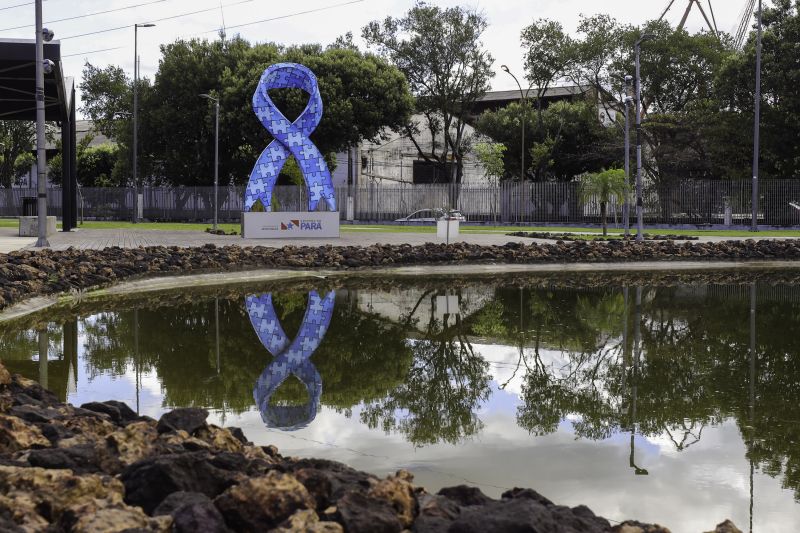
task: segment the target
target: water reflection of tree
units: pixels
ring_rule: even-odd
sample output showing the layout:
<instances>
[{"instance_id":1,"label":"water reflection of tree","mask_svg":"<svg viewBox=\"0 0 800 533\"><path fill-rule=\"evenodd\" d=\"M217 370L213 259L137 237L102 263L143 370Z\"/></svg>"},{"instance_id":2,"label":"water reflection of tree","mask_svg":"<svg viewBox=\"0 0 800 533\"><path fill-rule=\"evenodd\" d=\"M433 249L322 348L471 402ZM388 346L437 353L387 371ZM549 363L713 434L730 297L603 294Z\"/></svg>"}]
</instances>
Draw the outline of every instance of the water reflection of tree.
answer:
<instances>
[{"instance_id":1,"label":"water reflection of tree","mask_svg":"<svg viewBox=\"0 0 800 533\"><path fill-rule=\"evenodd\" d=\"M413 354L413 362L403 383L381 400L366 404L361 414L361 420L371 428L380 427L386 432L399 431L410 442L418 446L444 442L455 444L479 432L483 425L475 412L480 403L487 399L490 391L489 384L488 364L473 348L466 334L467 330L460 315L446 315L440 321L431 315L422 339L409 340L407 344Z\"/></svg>"}]
</instances>

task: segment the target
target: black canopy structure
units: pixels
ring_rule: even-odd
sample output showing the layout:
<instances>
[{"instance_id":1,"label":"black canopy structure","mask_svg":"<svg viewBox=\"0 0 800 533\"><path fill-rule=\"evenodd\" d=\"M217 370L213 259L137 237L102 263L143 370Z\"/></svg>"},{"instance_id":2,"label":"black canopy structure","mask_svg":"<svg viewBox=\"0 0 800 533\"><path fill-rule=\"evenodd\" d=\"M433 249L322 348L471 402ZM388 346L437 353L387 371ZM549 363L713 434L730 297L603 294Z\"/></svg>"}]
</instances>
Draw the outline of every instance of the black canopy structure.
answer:
<instances>
[{"instance_id":1,"label":"black canopy structure","mask_svg":"<svg viewBox=\"0 0 800 533\"><path fill-rule=\"evenodd\" d=\"M68 231L77 225L76 131L75 87L73 78L64 77L61 60L60 41L44 42L44 58L52 61L54 65L52 72L45 75L45 120L60 123L62 145L62 227L63 231ZM17 120L36 121L35 83L35 70L36 44L34 39L0 39L0 120Z\"/></svg>"}]
</instances>

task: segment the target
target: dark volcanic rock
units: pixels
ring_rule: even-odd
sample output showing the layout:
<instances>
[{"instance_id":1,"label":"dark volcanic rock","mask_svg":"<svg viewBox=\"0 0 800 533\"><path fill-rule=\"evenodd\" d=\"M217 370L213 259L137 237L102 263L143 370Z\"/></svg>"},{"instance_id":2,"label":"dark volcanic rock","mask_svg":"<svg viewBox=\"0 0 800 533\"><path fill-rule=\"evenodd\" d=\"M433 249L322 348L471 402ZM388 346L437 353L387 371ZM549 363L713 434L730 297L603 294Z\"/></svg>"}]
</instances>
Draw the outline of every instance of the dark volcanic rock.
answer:
<instances>
[{"instance_id":1,"label":"dark volcanic rock","mask_svg":"<svg viewBox=\"0 0 800 533\"><path fill-rule=\"evenodd\" d=\"M182 430L191 435L198 429L206 425L205 421L209 414L207 410L200 408L180 408L164 414L159 420L157 426L157 431L161 433L172 431Z\"/></svg>"},{"instance_id":2,"label":"dark volcanic rock","mask_svg":"<svg viewBox=\"0 0 800 533\"><path fill-rule=\"evenodd\" d=\"M591 518L576 516L568 507L547 507L531 499L522 498L497 501L481 506L464 507L458 517L447 530L452 533L490 533L494 532L527 533L606 533L610 526L606 521L604 525Z\"/></svg>"},{"instance_id":3,"label":"dark volcanic rock","mask_svg":"<svg viewBox=\"0 0 800 533\"><path fill-rule=\"evenodd\" d=\"M494 500L483 494L479 488L460 485L458 486L442 488L437 494L447 498L462 506L484 505Z\"/></svg>"},{"instance_id":4,"label":"dark volcanic rock","mask_svg":"<svg viewBox=\"0 0 800 533\"><path fill-rule=\"evenodd\" d=\"M31 466L49 469L70 469L78 474L100 472L104 471L103 465L105 461L102 456L103 452L89 443L66 448L48 448L31 451L27 459Z\"/></svg>"},{"instance_id":5,"label":"dark volcanic rock","mask_svg":"<svg viewBox=\"0 0 800 533\"><path fill-rule=\"evenodd\" d=\"M170 515L173 519L173 530L178 533L224 533L231 530L226 526L223 516L214 505L211 499L203 493L179 491L171 494L164 499L153 512L153 516Z\"/></svg>"},{"instance_id":6,"label":"dark volcanic rock","mask_svg":"<svg viewBox=\"0 0 800 533\"><path fill-rule=\"evenodd\" d=\"M148 458L133 464L124 470L120 478L125 487L125 500L128 504L141 506L149 515L170 494L177 491L198 492L213 498L238 481L241 476L212 464L212 456L207 452L186 452L188 453L166 455Z\"/></svg>"},{"instance_id":7,"label":"dark volcanic rock","mask_svg":"<svg viewBox=\"0 0 800 533\"><path fill-rule=\"evenodd\" d=\"M403 530L403 525L390 505L381 500L370 498L360 492L352 492L339 499L336 508L336 517L342 524L348 533L397 533Z\"/></svg>"},{"instance_id":8,"label":"dark volcanic rock","mask_svg":"<svg viewBox=\"0 0 800 533\"><path fill-rule=\"evenodd\" d=\"M104 402L91 402L81 405L81 409L84 409L109 415L112 421L118 424L122 424L141 419L128 405L123 402L115 401L106 401Z\"/></svg>"}]
</instances>

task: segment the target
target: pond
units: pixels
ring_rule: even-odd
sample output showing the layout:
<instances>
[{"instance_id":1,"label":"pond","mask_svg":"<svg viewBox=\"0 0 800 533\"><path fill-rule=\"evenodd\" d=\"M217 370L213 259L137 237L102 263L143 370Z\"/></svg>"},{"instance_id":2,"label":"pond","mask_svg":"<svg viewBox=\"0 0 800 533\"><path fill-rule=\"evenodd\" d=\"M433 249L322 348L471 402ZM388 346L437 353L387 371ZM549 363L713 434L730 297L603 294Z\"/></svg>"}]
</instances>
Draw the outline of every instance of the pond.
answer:
<instances>
[{"instance_id":1,"label":"pond","mask_svg":"<svg viewBox=\"0 0 800 533\"><path fill-rule=\"evenodd\" d=\"M9 370L41 382L73 405L116 398L154 419L173 407L200 406L210 410L210 423L240 427L255 444L275 444L283 455L326 457L382 476L405 467L430 491L458 484L475 485L494 498L513 486L531 487L560 504L584 504L613 521L631 518L668 525L675 533L705 531L729 517L744 531L772 532L796 530L800 515L800 273L747 274L514 276L401 279L358 277L191 289L79 302L0 325L0 353Z\"/></svg>"}]
</instances>

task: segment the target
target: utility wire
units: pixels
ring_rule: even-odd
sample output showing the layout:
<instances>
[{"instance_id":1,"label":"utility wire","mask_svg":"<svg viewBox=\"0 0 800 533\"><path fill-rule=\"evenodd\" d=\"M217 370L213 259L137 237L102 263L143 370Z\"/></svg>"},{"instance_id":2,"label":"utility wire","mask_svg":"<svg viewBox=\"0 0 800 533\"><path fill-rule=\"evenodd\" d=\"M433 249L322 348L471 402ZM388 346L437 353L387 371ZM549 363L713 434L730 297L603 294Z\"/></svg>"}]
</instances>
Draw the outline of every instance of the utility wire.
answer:
<instances>
[{"instance_id":1,"label":"utility wire","mask_svg":"<svg viewBox=\"0 0 800 533\"><path fill-rule=\"evenodd\" d=\"M48 24L65 21L80 19L98 15L111 13L159 3L162 3L169 0L153 0L153 1L131 5L123 7L79 15L65 18L46 21L45 23ZM34 25L27 24L13 27L2 28L0 31L7 31L32 27Z\"/></svg>"},{"instance_id":2,"label":"utility wire","mask_svg":"<svg viewBox=\"0 0 800 533\"><path fill-rule=\"evenodd\" d=\"M341 3L303 11L294 13L260 20L236 25L231 25L227 26L227 30L231 29L254 25L301 15L314 13L354 4L361 3L365 0L353 0ZM192 35L197 35L211 33L219 31L218 29L215 29L197 33Z\"/></svg>"},{"instance_id":3,"label":"utility wire","mask_svg":"<svg viewBox=\"0 0 800 533\"><path fill-rule=\"evenodd\" d=\"M81 56L98 53L127 48L126 46L119 46L117 47L107 48L78 53L73 53L60 56L63 58Z\"/></svg>"},{"instance_id":4,"label":"utility wire","mask_svg":"<svg viewBox=\"0 0 800 533\"><path fill-rule=\"evenodd\" d=\"M161 22L185 17L218 10L220 6L170 16L156 19L149 19L145 22ZM131 28L132 24L127 24L127 25L84 33L67 36L60 39L62 41L75 38L99 34ZM254 0L242 0L242 1L226 4L225 7L228 7L252 2Z\"/></svg>"},{"instance_id":5,"label":"utility wire","mask_svg":"<svg viewBox=\"0 0 800 533\"><path fill-rule=\"evenodd\" d=\"M363 2L365 0L353 0L348 2L305 11L288 14L272 18L245 24L234 26L227 26L228 29L277 20L330 9L347 5ZM129 48L129 46L119 46L121 47L108 48L64 55L61 57L67 57L84 56L114 50ZM219 28L207 31L191 35L198 35L207 33L211 33L219 31ZM129 26L124 26L124 28L129 28ZM235 4L227 4L230 5L237 5Z\"/></svg>"}]
</instances>

